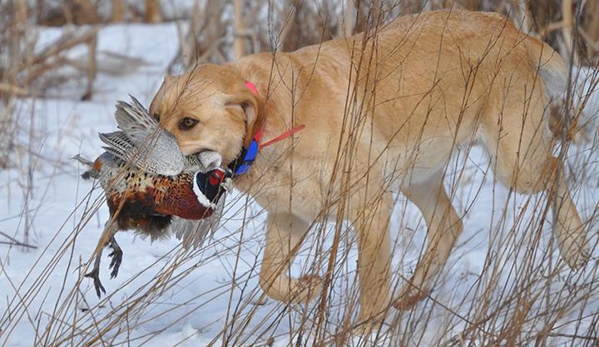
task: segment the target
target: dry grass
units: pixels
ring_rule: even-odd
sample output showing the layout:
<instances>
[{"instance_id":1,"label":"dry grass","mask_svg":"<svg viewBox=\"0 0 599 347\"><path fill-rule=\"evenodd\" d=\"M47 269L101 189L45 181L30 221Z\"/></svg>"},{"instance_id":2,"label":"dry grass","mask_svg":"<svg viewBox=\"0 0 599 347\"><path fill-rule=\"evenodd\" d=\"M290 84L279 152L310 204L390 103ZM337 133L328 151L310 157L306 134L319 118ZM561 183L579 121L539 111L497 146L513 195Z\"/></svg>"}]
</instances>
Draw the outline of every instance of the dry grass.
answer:
<instances>
[{"instance_id":1,"label":"dry grass","mask_svg":"<svg viewBox=\"0 0 599 347\"><path fill-rule=\"evenodd\" d=\"M179 324L214 301L226 297L230 304L224 317L216 317L213 324L195 329L210 329L211 345L238 346L265 346L287 344L297 346L338 345L366 346L374 344L393 346L596 346L599 342L599 268L595 260L582 271L572 272L558 258L548 231L550 200L547 196L521 197L493 184L490 166L479 166L480 150L467 148L457 154L449 167L445 184L452 198L460 202L460 211L481 213L476 198L491 191L490 212L465 218L466 231L460 239L456 253L441 275L434 294L414 309L403 313L390 309L388 320L379 335L364 339L351 334L358 303L358 287L355 273L356 241L351 226L343 222L342 210L322 212L301 248L295 274L320 273L326 278L324 295L311 305L288 305L267 300L256 283L263 237L251 230L262 230L264 217L244 196L234 195L228 204L222 232L202 249L188 251L178 246L151 263L139 265L139 274L128 279L97 303L88 302L88 280L83 277L93 259L77 259L73 256L78 240L104 201L91 192L80 199L72 212L79 219L72 225L66 221L50 244L39 251L34 267L44 270L28 274L22 283L12 283L16 295L8 299L8 310L0 314L0 344L5 345L8 337L21 322L29 322L37 345L58 346L142 345L153 341L167 326L152 330L146 327L168 315L172 325ZM171 65L175 71L206 61L223 62L237 56L273 48L288 50L381 23L402 13L453 6L479 10L496 10L508 14L526 31L534 35L547 35L550 42L574 65L596 65L599 61L599 11L595 1L579 1L587 10L579 12L570 1L516 1L432 0L426 1L372 3L356 1L353 16L340 4L295 1L275 2L272 8L264 0L237 9L238 16L223 14L235 10L217 1L197 2L188 34L181 33L181 58ZM52 80L39 84L46 74L68 64L59 54L73 45L93 45L96 27L66 35L50 49L35 53L27 27L32 25L24 9L1 3L1 15L15 20L1 21L0 48L0 98L0 169L15 169L22 175L20 191L25 197L22 234L6 237L12 244L28 244L37 206L27 206L36 167L35 143L40 131L34 114L25 115L31 119L24 127L15 117L24 117L15 106L20 97L41 97ZM591 130L586 146L564 148L559 154L567 158L571 189L596 247L597 241L598 140ZM418 212L399 195L392 225L397 231L393 246L396 291L406 282L423 249L425 225ZM232 260L220 286L208 291L188 279L205 265ZM349 138L338 162L341 173L351 166L352 142ZM198 294L182 302L163 297L167 293L173 296L193 286ZM489 220L486 230L468 230L468 218ZM355 127L363 122L358 111L350 109L347 116ZM252 28L249 23L266 12L265 28ZM49 287L59 293L55 302L43 304ZM94 56L82 71L93 81L92 69ZM237 40L225 29L233 22ZM133 16L112 12L114 20ZM63 272L56 269L65 260L70 263ZM349 182L349 175L341 174L336 179ZM595 73L588 82L595 85L599 79ZM338 223L326 223L332 213ZM483 255L485 263L475 263ZM0 275L7 274L1 265Z\"/></svg>"}]
</instances>

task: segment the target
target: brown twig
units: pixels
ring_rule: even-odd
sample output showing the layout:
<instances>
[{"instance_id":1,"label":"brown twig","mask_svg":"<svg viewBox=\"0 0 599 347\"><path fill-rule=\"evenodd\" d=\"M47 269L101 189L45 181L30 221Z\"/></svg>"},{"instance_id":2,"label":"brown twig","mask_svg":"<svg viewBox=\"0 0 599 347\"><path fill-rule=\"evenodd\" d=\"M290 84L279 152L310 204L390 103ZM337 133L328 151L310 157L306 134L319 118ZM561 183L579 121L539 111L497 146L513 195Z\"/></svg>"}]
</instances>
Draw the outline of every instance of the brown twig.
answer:
<instances>
[{"instance_id":1,"label":"brown twig","mask_svg":"<svg viewBox=\"0 0 599 347\"><path fill-rule=\"evenodd\" d=\"M17 246L21 246L33 249L37 249L39 247L28 244L22 242L1 231L0 230L0 235L1 235L9 239L12 242L0 241L0 244L5 244Z\"/></svg>"}]
</instances>

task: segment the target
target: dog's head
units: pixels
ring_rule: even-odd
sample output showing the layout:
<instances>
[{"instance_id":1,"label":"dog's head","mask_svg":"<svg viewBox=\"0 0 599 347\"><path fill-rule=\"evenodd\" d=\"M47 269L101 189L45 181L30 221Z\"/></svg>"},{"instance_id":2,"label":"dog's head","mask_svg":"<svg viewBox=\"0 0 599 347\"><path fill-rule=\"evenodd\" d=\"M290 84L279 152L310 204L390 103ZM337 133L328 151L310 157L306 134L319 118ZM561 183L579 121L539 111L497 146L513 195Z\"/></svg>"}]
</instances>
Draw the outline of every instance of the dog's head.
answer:
<instances>
[{"instance_id":1,"label":"dog's head","mask_svg":"<svg viewBox=\"0 0 599 347\"><path fill-rule=\"evenodd\" d=\"M246 86L246 82L235 70L231 65L220 66L207 64L198 67L188 73L175 77L166 77L161 87L150 106L150 114L158 120L160 124L175 136L182 151L186 155L196 154L205 151L215 151L222 155L223 164L227 165L236 159L243 149L244 143L254 134L260 101L258 95Z\"/></svg>"}]
</instances>

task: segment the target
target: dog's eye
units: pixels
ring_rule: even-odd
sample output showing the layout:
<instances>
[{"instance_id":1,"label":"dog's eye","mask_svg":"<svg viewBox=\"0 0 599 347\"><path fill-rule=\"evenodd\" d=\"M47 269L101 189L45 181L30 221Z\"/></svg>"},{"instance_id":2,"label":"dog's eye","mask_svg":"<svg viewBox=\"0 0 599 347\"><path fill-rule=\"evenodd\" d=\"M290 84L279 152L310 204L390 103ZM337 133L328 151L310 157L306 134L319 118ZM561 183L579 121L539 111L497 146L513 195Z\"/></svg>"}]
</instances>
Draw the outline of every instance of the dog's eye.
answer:
<instances>
[{"instance_id":1,"label":"dog's eye","mask_svg":"<svg viewBox=\"0 0 599 347\"><path fill-rule=\"evenodd\" d=\"M179 124L179 129L183 131L189 130L192 129L195 125L199 123L199 121L188 117L185 117Z\"/></svg>"},{"instance_id":2,"label":"dog's eye","mask_svg":"<svg viewBox=\"0 0 599 347\"><path fill-rule=\"evenodd\" d=\"M156 122L160 122L160 116L156 113L155 112L152 116L152 117Z\"/></svg>"}]
</instances>

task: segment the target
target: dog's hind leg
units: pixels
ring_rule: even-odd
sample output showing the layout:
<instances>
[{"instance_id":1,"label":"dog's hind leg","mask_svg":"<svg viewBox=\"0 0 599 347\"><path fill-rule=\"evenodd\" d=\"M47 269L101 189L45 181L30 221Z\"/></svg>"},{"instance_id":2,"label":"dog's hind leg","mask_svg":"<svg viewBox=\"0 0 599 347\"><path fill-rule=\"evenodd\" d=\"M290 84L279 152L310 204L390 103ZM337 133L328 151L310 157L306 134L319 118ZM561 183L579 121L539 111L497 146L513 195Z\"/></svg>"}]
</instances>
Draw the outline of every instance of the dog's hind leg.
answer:
<instances>
[{"instance_id":1,"label":"dog's hind leg","mask_svg":"<svg viewBox=\"0 0 599 347\"><path fill-rule=\"evenodd\" d=\"M589 245L584 227L572 198L565 178L563 161L559 158L550 156L541 151L536 157L531 156L517 164L517 151L500 148L497 157L496 174L504 184L511 185L514 190L520 193L529 194L547 190L552 201L552 210L554 218L553 231L562 258L573 270L583 267L587 262L590 256Z\"/></svg>"},{"instance_id":2,"label":"dog's hind leg","mask_svg":"<svg viewBox=\"0 0 599 347\"><path fill-rule=\"evenodd\" d=\"M454 245L463 228L461 220L451 203L443 185L443 169L423 181L417 182L406 182L401 189L402 193L420 209L427 226L427 247L415 269L414 275L401 292L399 297L395 301L394 306L401 310L410 308L428 295L434 281L447 260Z\"/></svg>"},{"instance_id":3,"label":"dog's hind leg","mask_svg":"<svg viewBox=\"0 0 599 347\"><path fill-rule=\"evenodd\" d=\"M523 120L513 120L503 122L499 132L491 133L488 129L483 137L487 149L493 161L492 165L499 181L519 193L526 194L538 193L545 190L554 201L552 210L554 217L553 233L556 238L560 253L565 262L574 270L585 265L589 258L589 248L586 232L570 193L564 174L564 164L562 158L553 157L551 153L552 143L551 137L548 133L547 123L543 117L545 111L540 103L531 103L527 109L518 103L518 99L514 98L503 111L505 115L522 113L524 108L526 112Z\"/></svg>"},{"instance_id":4,"label":"dog's hind leg","mask_svg":"<svg viewBox=\"0 0 599 347\"><path fill-rule=\"evenodd\" d=\"M554 216L553 234L557 239L558 246L561 256L572 269L577 269L585 266L590 257L589 245L586 233L580 217L570 194L564 174L564 168L561 160L557 158L551 158L547 164L552 172L550 175L554 184L553 190L554 194L553 212Z\"/></svg>"},{"instance_id":5,"label":"dog's hind leg","mask_svg":"<svg viewBox=\"0 0 599 347\"><path fill-rule=\"evenodd\" d=\"M310 225L303 220L289 213L277 213L269 212L267 219L266 244L259 279L260 284L266 295L276 300L286 302L307 302L320 293L322 289L321 279L315 275L309 275L296 279L289 276L290 267L295 257L302 240Z\"/></svg>"}]
</instances>

